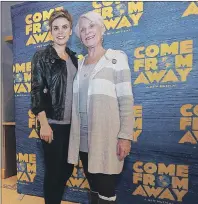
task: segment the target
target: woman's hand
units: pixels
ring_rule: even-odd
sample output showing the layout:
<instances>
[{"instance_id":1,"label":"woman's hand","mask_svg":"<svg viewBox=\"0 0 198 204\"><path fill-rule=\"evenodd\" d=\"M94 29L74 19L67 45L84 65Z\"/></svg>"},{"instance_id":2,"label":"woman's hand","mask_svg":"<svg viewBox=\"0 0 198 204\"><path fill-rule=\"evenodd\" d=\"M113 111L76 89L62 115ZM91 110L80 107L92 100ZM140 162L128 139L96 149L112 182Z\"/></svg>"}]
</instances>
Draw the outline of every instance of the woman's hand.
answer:
<instances>
[{"instance_id":1,"label":"woman's hand","mask_svg":"<svg viewBox=\"0 0 198 204\"><path fill-rule=\"evenodd\" d=\"M40 138L44 140L44 141L49 143L49 144L52 142L53 138L53 132L49 124L47 123L42 125L41 124L40 134Z\"/></svg>"},{"instance_id":2,"label":"woman's hand","mask_svg":"<svg viewBox=\"0 0 198 204\"><path fill-rule=\"evenodd\" d=\"M128 154L129 156L129 153L131 149L131 142L130 140L122 139L118 139L117 148L117 154L120 161L124 159Z\"/></svg>"},{"instance_id":3,"label":"woman's hand","mask_svg":"<svg viewBox=\"0 0 198 204\"><path fill-rule=\"evenodd\" d=\"M53 132L48 122L45 111L43 111L38 114L38 119L40 122L41 127L40 130L40 138L49 143L51 143L53 139Z\"/></svg>"}]
</instances>

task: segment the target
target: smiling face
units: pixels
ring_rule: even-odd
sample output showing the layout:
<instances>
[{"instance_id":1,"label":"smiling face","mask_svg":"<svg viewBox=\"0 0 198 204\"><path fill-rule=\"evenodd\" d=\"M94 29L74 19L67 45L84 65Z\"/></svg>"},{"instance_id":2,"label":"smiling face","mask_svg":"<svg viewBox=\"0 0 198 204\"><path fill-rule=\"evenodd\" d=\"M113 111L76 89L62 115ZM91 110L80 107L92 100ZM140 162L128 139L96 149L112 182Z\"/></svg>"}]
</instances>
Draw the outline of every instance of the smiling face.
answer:
<instances>
[{"instance_id":1,"label":"smiling face","mask_svg":"<svg viewBox=\"0 0 198 204\"><path fill-rule=\"evenodd\" d=\"M60 45L58 46L66 45L67 42L69 38L72 33L72 31L70 23L66 18L62 17L56 19L52 22L51 31L52 37L55 44Z\"/></svg>"},{"instance_id":2,"label":"smiling face","mask_svg":"<svg viewBox=\"0 0 198 204\"><path fill-rule=\"evenodd\" d=\"M84 45L88 48L92 47L96 47L97 45L101 45L102 43L102 31L101 26L90 20L86 18L82 17L80 20L79 25L80 38Z\"/></svg>"}]
</instances>

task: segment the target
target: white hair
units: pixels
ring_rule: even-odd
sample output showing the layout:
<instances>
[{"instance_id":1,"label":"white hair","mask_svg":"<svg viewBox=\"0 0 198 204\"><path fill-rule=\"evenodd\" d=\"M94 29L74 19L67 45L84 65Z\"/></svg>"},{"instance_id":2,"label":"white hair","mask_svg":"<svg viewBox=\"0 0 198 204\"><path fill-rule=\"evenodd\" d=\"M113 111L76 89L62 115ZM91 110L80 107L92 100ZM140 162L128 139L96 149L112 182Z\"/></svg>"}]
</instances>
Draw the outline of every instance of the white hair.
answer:
<instances>
[{"instance_id":1,"label":"white hair","mask_svg":"<svg viewBox=\"0 0 198 204\"><path fill-rule=\"evenodd\" d=\"M90 11L86 13L81 15L78 20L77 24L75 28L75 32L78 37L80 38L80 36L79 23L81 18L86 18L91 21L99 25L100 27L101 25L102 35L103 35L106 29L105 28L103 17L100 14L93 11Z\"/></svg>"}]
</instances>

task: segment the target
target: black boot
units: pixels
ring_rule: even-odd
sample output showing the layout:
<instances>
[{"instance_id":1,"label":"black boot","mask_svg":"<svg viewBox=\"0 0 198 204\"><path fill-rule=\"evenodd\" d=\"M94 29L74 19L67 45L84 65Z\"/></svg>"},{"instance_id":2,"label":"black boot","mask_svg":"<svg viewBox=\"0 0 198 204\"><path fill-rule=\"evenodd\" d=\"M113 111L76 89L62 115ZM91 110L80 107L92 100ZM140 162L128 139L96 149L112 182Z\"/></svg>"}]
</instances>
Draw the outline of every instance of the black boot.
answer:
<instances>
[{"instance_id":1,"label":"black boot","mask_svg":"<svg viewBox=\"0 0 198 204\"><path fill-rule=\"evenodd\" d=\"M99 193L90 191L90 204L98 204L98 198L99 200L98 194Z\"/></svg>"},{"instance_id":2,"label":"black boot","mask_svg":"<svg viewBox=\"0 0 198 204\"><path fill-rule=\"evenodd\" d=\"M99 198L98 200L98 204L116 204L116 201L110 201Z\"/></svg>"}]
</instances>

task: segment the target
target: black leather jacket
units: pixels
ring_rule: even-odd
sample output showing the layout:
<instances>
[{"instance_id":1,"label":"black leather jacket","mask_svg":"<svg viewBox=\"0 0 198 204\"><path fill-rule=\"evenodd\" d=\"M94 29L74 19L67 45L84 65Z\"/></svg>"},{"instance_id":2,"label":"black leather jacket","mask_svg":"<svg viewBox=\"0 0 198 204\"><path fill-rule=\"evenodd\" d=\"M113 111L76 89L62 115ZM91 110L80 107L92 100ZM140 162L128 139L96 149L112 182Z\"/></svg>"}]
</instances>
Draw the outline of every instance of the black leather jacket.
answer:
<instances>
[{"instance_id":1,"label":"black leather jacket","mask_svg":"<svg viewBox=\"0 0 198 204\"><path fill-rule=\"evenodd\" d=\"M54 49L50 43L44 50L40 50L35 53L32 60L31 71L31 108L32 112L37 116L40 111L45 111L47 118L58 120L63 120L64 115L65 101L66 88L67 80L67 75L66 62L59 57L55 49ZM78 65L78 60L74 52L67 48L66 47L66 51L70 57L76 69Z\"/></svg>"}]
</instances>

